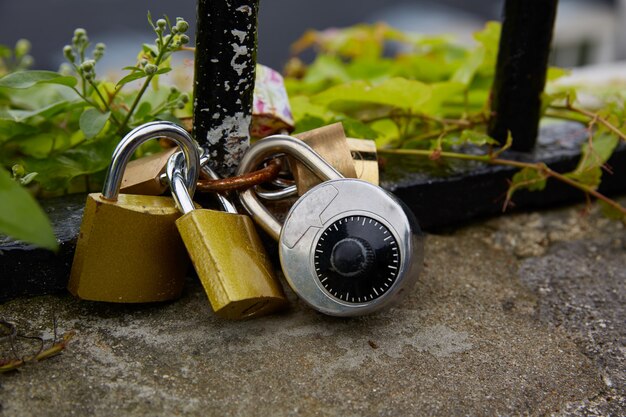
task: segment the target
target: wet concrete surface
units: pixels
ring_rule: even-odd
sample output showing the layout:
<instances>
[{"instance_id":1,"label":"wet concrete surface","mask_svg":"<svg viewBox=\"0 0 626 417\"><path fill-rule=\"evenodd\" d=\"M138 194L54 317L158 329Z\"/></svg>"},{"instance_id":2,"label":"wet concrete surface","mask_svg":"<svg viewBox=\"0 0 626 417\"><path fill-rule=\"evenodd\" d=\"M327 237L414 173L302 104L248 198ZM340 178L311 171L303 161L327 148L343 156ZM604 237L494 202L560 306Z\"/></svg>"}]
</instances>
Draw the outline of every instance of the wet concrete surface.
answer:
<instances>
[{"instance_id":1,"label":"wet concrete surface","mask_svg":"<svg viewBox=\"0 0 626 417\"><path fill-rule=\"evenodd\" d=\"M114 415L317 416L502 415L626 415L626 311L626 230L623 225L577 206L550 211L525 213L480 222L454 231L428 236L424 270L413 292L396 307L376 315L353 319L330 318L312 311L290 294L291 308L278 315L242 322L223 321L211 313L201 286L191 279L181 299L165 304L134 306L82 302L63 294L17 299L0 304L0 316L15 323L21 333L52 339L52 318L57 317L59 332L74 331L75 335L63 354L0 376L0 416ZM21 354L33 351L36 346L22 341L19 347ZM0 353L10 356L10 343L0 340Z\"/></svg>"}]
</instances>

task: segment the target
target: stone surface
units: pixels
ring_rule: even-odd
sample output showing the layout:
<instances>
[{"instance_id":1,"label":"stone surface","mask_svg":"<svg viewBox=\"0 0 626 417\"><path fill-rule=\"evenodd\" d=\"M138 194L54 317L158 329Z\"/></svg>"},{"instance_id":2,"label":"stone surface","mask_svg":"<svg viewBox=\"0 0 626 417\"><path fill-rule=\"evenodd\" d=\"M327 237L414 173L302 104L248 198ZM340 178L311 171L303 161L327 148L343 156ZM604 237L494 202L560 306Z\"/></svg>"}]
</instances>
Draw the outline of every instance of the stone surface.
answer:
<instances>
[{"instance_id":1,"label":"stone surface","mask_svg":"<svg viewBox=\"0 0 626 417\"><path fill-rule=\"evenodd\" d=\"M0 414L8 416L107 415L325 416L484 415L624 415L626 411L625 356L626 234L623 226L577 207L547 212L520 214L478 223L453 232L427 236L426 268L413 292L395 308L373 316L347 320L323 316L307 308L290 294L292 307L280 315L242 322L223 321L212 315L200 285L191 279L182 298L173 303L136 306L87 303L63 295L16 299L0 305L0 316L15 322L22 333L51 338L53 316L58 318L59 331L76 331L76 335L63 354L0 377ZM7 340L0 341L0 352L6 357L11 353ZM21 353L35 348L22 341Z\"/></svg>"}]
</instances>

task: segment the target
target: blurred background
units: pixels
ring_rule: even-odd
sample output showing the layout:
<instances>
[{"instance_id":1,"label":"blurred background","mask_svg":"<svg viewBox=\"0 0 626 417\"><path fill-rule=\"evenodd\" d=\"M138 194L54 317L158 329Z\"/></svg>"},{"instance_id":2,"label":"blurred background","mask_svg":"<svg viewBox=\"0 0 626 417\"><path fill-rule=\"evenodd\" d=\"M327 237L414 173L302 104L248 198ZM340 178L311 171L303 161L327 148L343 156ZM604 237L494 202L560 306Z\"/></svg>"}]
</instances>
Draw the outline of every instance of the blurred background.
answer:
<instances>
[{"instance_id":1,"label":"blurred background","mask_svg":"<svg viewBox=\"0 0 626 417\"><path fill-rule=\"evenodd\" d=\"M71 40L74 27L85 27L92 42L106 42L107 52L101 64L105 69L116 70L133 63L142 42L155 42L145 20L148 9L156 19L165 13L173 19L177 16L183 17L194 27L196 1L136 0L0 0L0 44L12 45L20 38L27 38L32 42L36 68L56 70L63 61L62 47ZM305 30L347 26L361 22L384 22L403 30L432 34L447 33L456 35L461 42L470 42L472 33L482 27L487 20L500 20L503 0L412 0L368 0L350 1L324 0L261 0L259 23L259 62L280 70L289 58L289 47ZM560 0L554 42L553 63L567 67L610 62L626 58L626 0Z\"/></svg>"}]
</instances>

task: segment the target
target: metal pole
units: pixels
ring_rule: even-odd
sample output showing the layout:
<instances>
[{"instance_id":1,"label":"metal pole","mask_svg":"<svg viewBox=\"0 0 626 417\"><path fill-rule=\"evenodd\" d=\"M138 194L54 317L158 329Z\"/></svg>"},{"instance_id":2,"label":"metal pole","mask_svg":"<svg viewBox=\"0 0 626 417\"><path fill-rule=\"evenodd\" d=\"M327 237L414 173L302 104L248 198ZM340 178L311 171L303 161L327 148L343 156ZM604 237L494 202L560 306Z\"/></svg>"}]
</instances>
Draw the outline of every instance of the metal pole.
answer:
<instances>
[{"instance_id":1,"label":"metal pole","mask_svg":"<svg viewBox=\"0 0 626 417\"><path fill-rule=\"evenodd\" d=\"M249 127L251 119L257 48L257 32L258 0L198 0L197 17L194 95L194 136L208 153L211 167L222 176L230 176L234 174L241 158L250 144Z\"/></svg>"},{"instance_id":2,"label":"metal pole","mask_svg":"<svg viewBox=\"0 0 626 417\"><path fill-rule=\"evenodd\" d=\"M548 60L557 8L558 0L506 0L504 8L504 16L500 41L495 79L492 89L491 118L488 131L490 135L504 145L510 130L513 138L512 149L520 151L531 151L535 145L538 132L541 104L541 97L545 84Z\"/></svg>"}]
</instances>

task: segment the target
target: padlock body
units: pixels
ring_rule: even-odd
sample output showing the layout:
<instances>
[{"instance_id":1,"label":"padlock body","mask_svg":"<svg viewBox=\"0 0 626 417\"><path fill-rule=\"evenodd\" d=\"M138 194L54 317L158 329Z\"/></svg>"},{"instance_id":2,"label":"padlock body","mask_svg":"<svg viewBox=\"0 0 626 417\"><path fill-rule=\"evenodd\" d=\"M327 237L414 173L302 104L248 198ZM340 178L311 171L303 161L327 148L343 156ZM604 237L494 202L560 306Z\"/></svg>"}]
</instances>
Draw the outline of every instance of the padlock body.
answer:
<instances>
[{"instance_id":1,"label":"padlock body","mask_svg":"<svg viewBox=\"0 0 626 417\"><path fill-rule=\"evenodd\" d=\"M397 198L380 188L362 180L350 179L337 179L324 182L310 190L296 202L287 215L279 239L279 252L281 265L287 281L296 294L316 310L333 316L356 316L375 312L396 302L411 289L417 280L423 261L423 236L413 215Z\"/></svg>"},{"instance_id":2,"label":"padlock body","mask_svg":"<svg viewBox=\"0 0 626 417\"><path fill-rule=\"evenodd\" d=\"M379 170L376 144L374 140L363 139L347 138L347 143L351 153L356 173L356 178L366 181L375 185L379 185Z\"/></svg>"},{"instance_id":3,"label":"padlock body","mask_svg":"<svg viewBox=\"0 0 626 417\"><path fill-rule=\"evenodd\" d=\"M264 249L251 219L247 216L210 210L201 209L192 211L175 221L196 271L205 289L213 310L221 317L231 319L240 319L268 314L284 307L287 302L281 287L275 276L274 269Z\"/></svg>"},{"instance_id":4,"label":"padlock body","mask_svg":"<svg viewBox=\"0 0 626 417\"><path fill-rule=\"evenodd\" d=\"M165 167L170 156L179 150L176 146L157 153L134 160L128 163L123 175L120 191L120 193L129 194L152 195L161 195L167 190L168 186L160 181L160 175L165 171Z\"/></svg>"},{"instance_id":5,"label":"padlock body","mask_svg":"<svg viewBox=\"0 0 626 417\"><path fill-rule=\"evenodd\" d=\"M181 215L171 198L161 197L120 194L117 202L107 201L98 192L88 195L68 286L70 292L81 299L110 302L135 303L163 301L177 298L181 293L190 263L182 241L176 229L175 222Z\"/></svg>"},{"instance_id":6,"label":"padlock body","mask_svg":"<svg viewBox=\"0 0 626 417\"><path fill-rule=\"evenodd\" d=\"M312 148L346 178L356 178L357 174L351 152L341 123L336 123L330 125L315 129L296 135L297 138L303 141ZM314 174L303 164L294 158L290 158L290 164L297 187L299 195L303 195L308 190L321 183L321 179Z\"/></svg>"}]
</instances>

